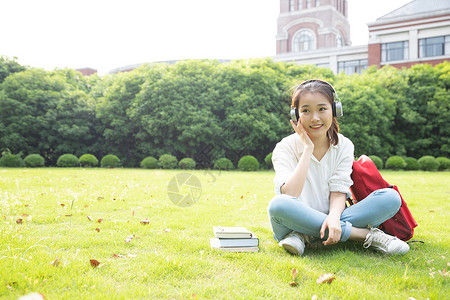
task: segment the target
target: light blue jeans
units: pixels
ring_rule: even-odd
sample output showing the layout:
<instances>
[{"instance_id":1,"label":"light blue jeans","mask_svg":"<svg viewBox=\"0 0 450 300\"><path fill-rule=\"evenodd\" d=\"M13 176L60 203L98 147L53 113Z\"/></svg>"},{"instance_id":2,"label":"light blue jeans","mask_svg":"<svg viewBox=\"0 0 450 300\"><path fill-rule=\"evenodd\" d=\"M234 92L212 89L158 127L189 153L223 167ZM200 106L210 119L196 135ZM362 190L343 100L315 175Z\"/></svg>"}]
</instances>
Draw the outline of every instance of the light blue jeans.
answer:
<instances>
[{"instance_id":1,"label":"light blue jeans","mask_svg":"<svg viewBox=\"0 0 450 300\"><path fill-rule=\"evenodd\" d=\"M327 215L323 213L311 208L293 196L282 194L274 197L270 201L267 209L275 240L279 241L292 231L298 232L315 237L320 238L320 229ZM401 199L398 193L394 190L390 188L384 188L373 192L361 201L344 209L340 219L342 232L340 240L342 242L347 241L351 233L352 227L360 228L375 227L394 216L398 211L401 205ZM325 240L329 234L326 231Z\"/></svg>"}]
</instances>

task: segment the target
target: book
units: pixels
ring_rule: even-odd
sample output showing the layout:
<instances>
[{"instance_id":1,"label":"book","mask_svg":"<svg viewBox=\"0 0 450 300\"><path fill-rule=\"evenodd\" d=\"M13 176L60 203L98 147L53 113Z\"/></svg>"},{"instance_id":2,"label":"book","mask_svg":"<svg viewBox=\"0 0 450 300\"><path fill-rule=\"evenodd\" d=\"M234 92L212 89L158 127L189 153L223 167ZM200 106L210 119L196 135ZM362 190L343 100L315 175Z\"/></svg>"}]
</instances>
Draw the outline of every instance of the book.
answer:
<instances>
[{"instance_id":1,"label":"book","mask_svg":"<svg viewBox=\"0 0 450 300\"><path fill-rule=\"evenodd\" d=\"M234 239L230 238L225 239L221 238L211 238L210 241L211 247L216 248L227 248L248 247L258 247L259 245L259 239L255 236L251 237L253 238L238 238Z\"/></svg>"},{"instance_id":2,"label":"book","mask_svg":"<svg viewBox=\"0 0 450 300\"><path fill-rule=\"evenodd\" d=\"M254 236L252 232L248 230L244 227L224 227L216 226L218 227L213 227L213 230L215 237L223 239L232 238L232 239L245 238L251 238Z\"/></svg>"},{"instance_id":3,"label":"book","mask_svg":"<svg viewBox=\"0 0 450 300\"><path fill-rule=\"evenodd\" d=\"M224 247L220 248L212 247L212 249L219 250L219 251L236 252L258 252L259 250L259 248L257 247Z\"/></svg>"}]
</instances>

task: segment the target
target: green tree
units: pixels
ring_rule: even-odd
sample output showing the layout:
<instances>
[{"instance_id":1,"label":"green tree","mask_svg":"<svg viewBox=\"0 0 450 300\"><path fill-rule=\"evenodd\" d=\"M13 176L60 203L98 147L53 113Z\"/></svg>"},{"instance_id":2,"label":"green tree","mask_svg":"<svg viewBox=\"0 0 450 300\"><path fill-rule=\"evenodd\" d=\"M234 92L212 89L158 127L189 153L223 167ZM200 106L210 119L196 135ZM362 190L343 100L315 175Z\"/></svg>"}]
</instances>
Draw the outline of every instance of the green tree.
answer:
<instances>
[{"instance_id":1,"label":"green tree","mask_svg":"<svg viewBox=\"0 0 450 300\"><path fill-rule=\"evenodd\" d=\"M4 80L5 78L14 73L20 72L25 70L26 68L18 63L17 61L16 63L16 58L10 59L9 58L4 56L0 56L0 85Z\"/></svg>"}]
</instances>

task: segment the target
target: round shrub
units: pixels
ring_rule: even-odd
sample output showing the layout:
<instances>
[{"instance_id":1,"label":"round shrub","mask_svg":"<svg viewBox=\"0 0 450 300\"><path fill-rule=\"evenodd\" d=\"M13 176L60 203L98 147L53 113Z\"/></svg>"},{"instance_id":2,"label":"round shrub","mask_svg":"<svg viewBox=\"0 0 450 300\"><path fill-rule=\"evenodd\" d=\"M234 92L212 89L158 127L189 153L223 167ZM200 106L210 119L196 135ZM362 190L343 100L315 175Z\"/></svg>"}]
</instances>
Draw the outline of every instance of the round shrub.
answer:
<instances>
[{"instance_id":1,"label":"round shrub","mask_svg":"<svg viewBox=\"0 0 450 300\"><path fill-rule=\"evenodd\" d=\"M79 158L79 162L82 167L94 167L98 165L98 160L94 155L90 154L84 154Z\"/></svg>"},{"instance_id":2,"label":"round shrub","mask_svg":"<svg viewBox=\"0 0 450 300\"><path fill-rule=\"evenodd\" d=\"M227 158L221 158L215 161L213 168L215 169L224 170L229 170L234 169L234 166L232 162Z\"/></svg>"},{"instance_id":3,"label":"round shrub","mask_svg":"<svg viewBox=\"0 0 450 300\"><path fill-rule=\"evenodd\" d=\"M259 163L255 157L251 155L246 155L241 158L238 163L238 168L243 171L255 171L259 169Z\"/></svg>"},{"instance_id":4,"label":"round shrub","mask_svg":"<svg viewBox=\"0 0 450 300\"><path fill-rule=\"evenodd\" d=\"M439 170L446 170L450 169L450 159L446 157L439 157L435 159L439 162Z\"/></svg>"},{"instance_id":5,"label":"round shrub","mask_svg":"<svg viewBox=\"0 0 450 300\"><path fill-rule=\"evenodd\" d=\"M158 168L158 160L155 158L150 156L145 158L141 161L140 167L147 169L154 169Z\"/></svg>"},{"instance_id":6,"label":"round shrub","mask_svg":"<svg viewBox=\"0 0 450 300\"><path fill-rule=\"evenodd\" d=\"M178 163L178 161L176 157L172 155L168 154L164 154L159 158L159 162L158 163L161 168L166 169L174 169L177 167Z\"/></svg>"},{"instance_id":7,"label":"round shrub","mask_svg":"<svg viewBox=\"0 0 450 300\"><path fill-rule=\"evenodd\" d=\"M377 168L379 170L383 169L383 160L379 157L375 155L370 155L369 158L373 161Z\"/></svg>"},{"instance_id":8,"label":"round shrub","mask_svg":"<svg viewBox=\"0 0 450 300\"><path fill-rule=\"evenodd\" d=\"M75 155L71 154L64 154L60 156L57 161L57 166L60 167L77 167L79 163L79 161L77 157Z\"/></svg>"},{"instance_id":9,"label":"round shrub","mask_svg":"<svg viewBox=\"0 0 450 300\"><path fill-rule=\"evenodd\" d=\"M392 156L391 158L390 156L386 162L385 166L387 169L398 170L404 169L406 167L406 163L402 157L398 156Z\"/></svg>"},{"instance_id":10,"label":"round shrub","mask_svg":"<svg viewBox=\"0 0 450 300\"><path fill-rule=\"evenodd\" d=\"M272 159L272 152L270 153L265 157L264 161L266 165L269 169L273 168Z\"/></svg>"},{"instance_id":11,"label":"round shrub","mask_svg":"<svg viewBox=\"0 0 450 300\"><path fill-rule=\"evenodd\" d=\"M405 170L419 170L419 165L417 159L416 159L412 157L407 157L403 160L405 160L406 164Z\"/></svg>"},{"instance_id":12,"label":"round shrub","mask_svg":"<svg viewBox=\"0 0 450 300\"><path fill-rule=\"evenodd\" d=\"M196 162L191 158L185 158L181 159L178 165L181 169L194 169L196 165Z\"/></svg>"},{"instance_id":13,"label":"round shrub","mask_svg":"<svg viewBox=\"0 0 450 300\"><path fill-rule=\"evenodd\" d=\"M114 168L119 166L120 164L120 160L117 156L110 154L105 156L104 156L101 161L101 167L106 168Z\"/></svg>"},{"instance_id":14,"label":"round shrub","mask_svg":"<svg viewBox=\"0 0 450 300\"><path fill-rule=\"evenodd\" d=\"M23 165L23 161L19 155L16 155L8 153L9 154L4 154L0 159L0 166L3 167L22 167Z\"/></svg>"},{"instance_id":15,"label":"round shrub","mask_svg":"<svg viewBox=\"0 0 450 300\"><path fill-rule=\"evenodd\" d=\"M420 170L430 171L434 171L438 170L439 166L439 162L432 156L424 156L420 158L419 158L418 162Z\"/></svg>"},{"instance_id":16,"label":"round shrub","mask_svg":"<svg viewBox=\"0 0 450 300\"><path fill-rule=\"evenodd\" d=\"M31 154L26 157L25 156L24 162L26 167L44 167L45 161L43 157L41 155L37 154Z\"/></svg>"}]
</instances>

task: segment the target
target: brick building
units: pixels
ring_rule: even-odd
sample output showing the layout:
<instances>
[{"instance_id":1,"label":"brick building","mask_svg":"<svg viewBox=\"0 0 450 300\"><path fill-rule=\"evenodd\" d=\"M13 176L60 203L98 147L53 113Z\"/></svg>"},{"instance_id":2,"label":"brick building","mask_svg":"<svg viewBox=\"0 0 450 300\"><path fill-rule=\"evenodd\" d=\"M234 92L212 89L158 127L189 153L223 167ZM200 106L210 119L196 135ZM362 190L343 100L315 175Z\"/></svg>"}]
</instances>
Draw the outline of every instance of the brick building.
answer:
<instances>
[{"instance_id":1,"label":"brick building","mask_svg":"<svg viewBox=\"0 0 450 300\"><path fill-rule=\"evenodd\" d=\"M277 55L273 58L278 61L290 61L300 64L313 64L323 67L328 67L335 73L344 72L348 74L360 73L370 65L375 65L379 67L389 64L398 67L409 66L419 63L429 63L433 65L450 60L450 0L414 0L369 24L369 45L357 46L351 46L350 33L347 16L348 5L346 0L280 0L280 12L278 20L277 47Z\"/></svg>"},{"instance_id":2,"label":"brick building","mask_svg":"<svg viewBox=\"0 0 450 300\"><path fill-rule=\"evenodd\" d=\"M369 28L368 64L380 67L389 64L396 67L409 67L414 64L419 63L427 63L434 65L450 59L450 0L417 0L411 2L388 14L379 18L374 22L368 24Z\"/></svg>"}]
</instances>

